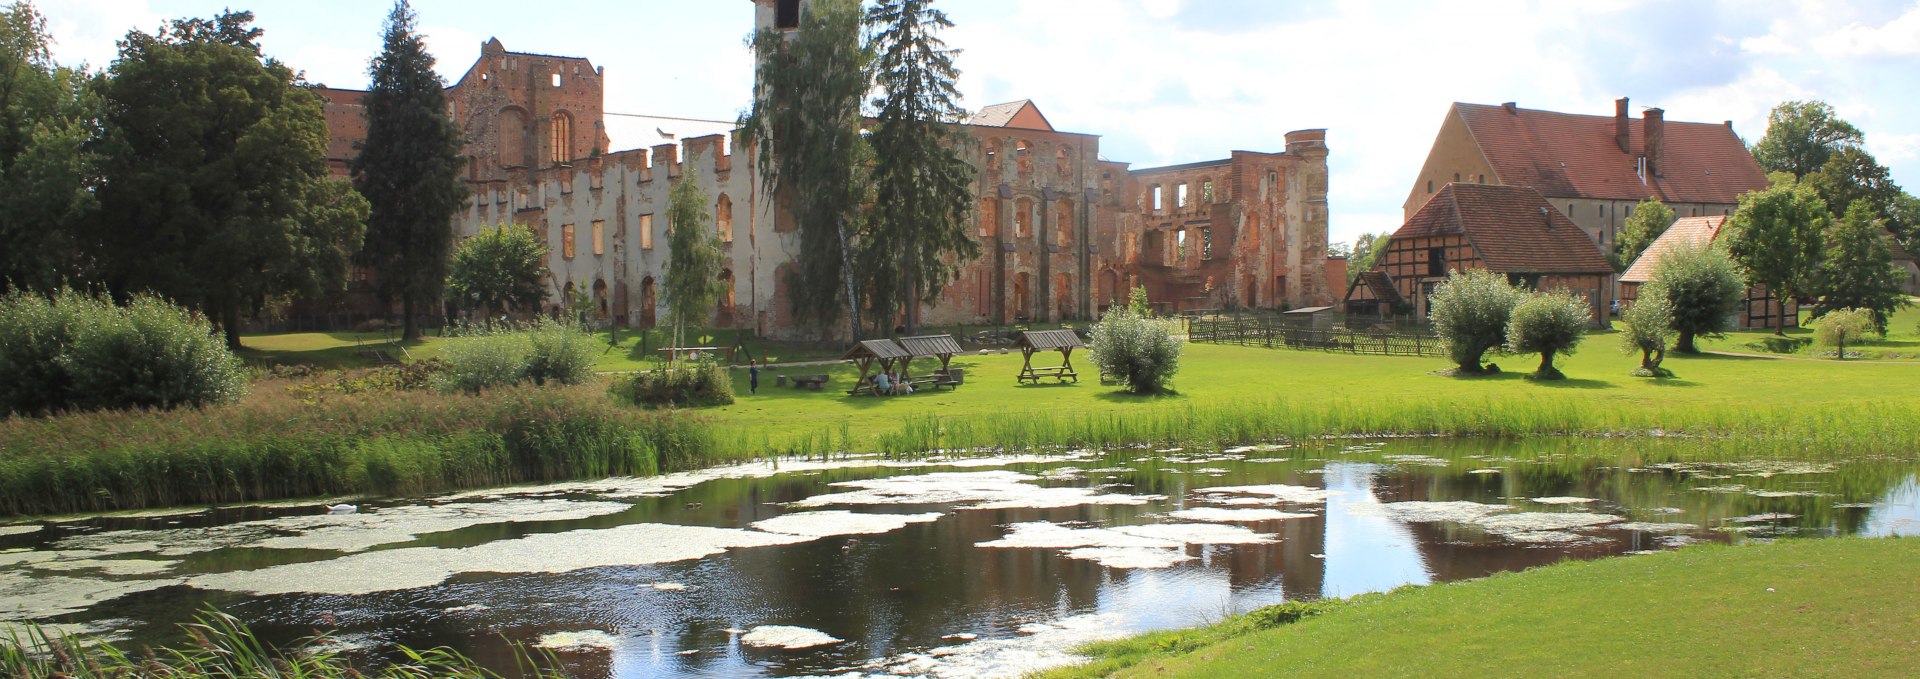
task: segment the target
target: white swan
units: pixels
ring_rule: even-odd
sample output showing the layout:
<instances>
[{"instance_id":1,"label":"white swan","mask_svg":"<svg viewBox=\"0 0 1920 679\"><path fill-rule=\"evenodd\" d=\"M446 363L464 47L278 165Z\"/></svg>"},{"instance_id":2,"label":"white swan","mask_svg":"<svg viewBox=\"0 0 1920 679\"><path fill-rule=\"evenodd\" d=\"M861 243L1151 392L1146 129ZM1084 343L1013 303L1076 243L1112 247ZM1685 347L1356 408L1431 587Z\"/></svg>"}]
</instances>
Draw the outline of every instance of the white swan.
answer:
<instances>
[{"instance_id":1,"label":"white swan","mask_svg":"<svg viewBox=\"0 0 1920 679\"><path fill-rule=\"evenodd\" d=\"M358 509L357 505L342 503L326 507L329 514L349 514L356 513Z\"/></svg>"}]
</instances>

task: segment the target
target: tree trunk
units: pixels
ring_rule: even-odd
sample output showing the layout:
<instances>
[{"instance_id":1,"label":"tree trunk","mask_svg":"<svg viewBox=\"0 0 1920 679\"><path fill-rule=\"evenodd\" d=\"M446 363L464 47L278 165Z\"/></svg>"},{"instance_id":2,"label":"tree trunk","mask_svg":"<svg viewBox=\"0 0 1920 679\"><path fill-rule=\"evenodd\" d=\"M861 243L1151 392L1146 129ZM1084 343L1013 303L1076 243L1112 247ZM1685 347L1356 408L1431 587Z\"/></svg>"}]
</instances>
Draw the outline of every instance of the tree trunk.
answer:
<instances>
[{"instance_id":1,"label":"tree trunk","mask_svg":"<svg viewBox=\"0 0 1920 679\"><path fill-rule=\"evenodd\" d=\"M1836 342L1836 360L1846 360L1845 351L1845 343L1844 337Z\"/></svg>"},{"instance_id":2,"label":"tree trunk","mask_svg":"<svg viewBox=\"0 0 1920 679\"><path fill-rule=\"evenodd\" d=\"M403 328L402 341L411 341L420 339L420 332L416 317L415 299L412 294L403 293L401 297L403 310Z\"/></svg>"},{"instance_id":3,"label":"tree trunk","mask_svg":"<svg viewBox=\"0 0 1920 679\"><path fill-rule=\"evenodd\" d=\"M1693 332L1689 331L1679 331L1675 346L1675 351L1685 354L1696 354L1698 351L1695 345L1695 336Z\"/></svg>"},{"instance_id":4,"label":"tree trunk","mask_svg":"<svg viewBox=\"0 0 1920 679\"><path fill-rule=\"evenodd\" d=\"M861 340L861 326L859 310L859 305L849 240L843 219L837 226L838 239L840 243L843 272L848 298L850 321L850 327L853 334L853 339L856 343Z\"/></svg>"},{"instance_id":5,"label":"tree trunk","mask_svg":"<svg viewBox=\"0 0 1920 679\"><path fill-rule=\"evenodd\" d=\"M1552 375L1554 370L1553 361L1554 352L1550 350L1541 352L1542 359L1540 364L1536 371L1536 375L1545 376Z\"/></svg>"},{"instance_id":6,"label":"tree trunk","mask_svg":"<svg viewBox=\"0 0 1920 679\"><path fill-rule=\"evenodd\" d=\"M1788 299L1785 295L1777 294L1778 299L1779 311L1776 326L1776 330L1774 334L1781 337L1785 336L1784 329L1787 316L1787 311L1786 304Z\"/></svg>"},{"instance_id":7,"label":"tree trunk","mask_svg":"<svg viewBox=\"0 0 1920 679\"><path fill-rule=\"evenodd\" d=\"M236 352L242 349L238 327L238 305L232 302L221 302L218 311L223 332L225 336L227 347L231 350Z\"/></svg>"}]
</instances>

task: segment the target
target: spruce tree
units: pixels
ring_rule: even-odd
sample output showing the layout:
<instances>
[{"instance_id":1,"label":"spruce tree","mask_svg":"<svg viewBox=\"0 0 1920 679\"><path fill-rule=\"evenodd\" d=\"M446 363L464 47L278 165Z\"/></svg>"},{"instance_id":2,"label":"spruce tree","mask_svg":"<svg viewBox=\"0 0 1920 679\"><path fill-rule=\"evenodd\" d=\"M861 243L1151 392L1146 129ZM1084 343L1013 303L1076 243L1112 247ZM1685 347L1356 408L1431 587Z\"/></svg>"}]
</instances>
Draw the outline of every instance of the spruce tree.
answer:
<instances>
[{"instance_id":1,"label":"spruce tree","mask_svg":"<svg viewBox=\"0 0 1920 679\"><path fill-rule=\"evenodd\" d=\"M955 54L936 34L952 25L944 13L931 7L932 0L880 0L868 11L869 49L875 56L875 74L883 95L874 102L879 114L870 140L875 156L873 213L862 248L862 271L874 275L866 291L876 325L889 324L905 305L908 331L918 325L914 306L936 302L939 291L953 279L962 263L979 256L979 244L967 234L966 223L971 210L975 170L959 151L970 140L955 127L967 115L957 102Z\"/></svg>"},{"instance_id":2,"label":"spruce tree","mask_svg":"<svg viewBox=\"0 0 1920 679\"><path fill-rule=\"evenodd\" d=\"M370 63L371 86L363 101L367 119L366 140L351 166L356 187L371 205L363 261L373 268L382 296L402 301L404 339L419 338L418 314L436 303L444 288L453 241L453 220L468 192L460 180L462 141L460 130L448 116L444 83L434 70L435 63L416 30L417 17L407 0L398 1L386 20L383 52Z\"/></svg>"}]
</instances>

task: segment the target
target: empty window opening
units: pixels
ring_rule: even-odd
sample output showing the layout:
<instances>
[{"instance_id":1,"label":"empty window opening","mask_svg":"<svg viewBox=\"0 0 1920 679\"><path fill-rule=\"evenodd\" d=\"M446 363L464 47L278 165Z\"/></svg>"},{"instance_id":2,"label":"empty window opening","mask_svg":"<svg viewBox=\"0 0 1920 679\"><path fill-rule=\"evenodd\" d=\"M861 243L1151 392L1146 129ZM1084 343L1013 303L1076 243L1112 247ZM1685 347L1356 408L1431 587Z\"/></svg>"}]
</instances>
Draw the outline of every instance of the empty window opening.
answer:
<instances>
[{"instance_id":1,"label":"empty window opening","mask_svg":"<svg viewBox=\"0 0 1920 679\"><path fill-rule=\"evenodd\" d=\"M1201 227L1201 260L1211 260L1211 247L1212 243L1210 227Z\"/></svg>"},{"instance_id":2,"label":"empty window opening","mask_svg":"<svg viewBox=\"0 0 1920 679\"><path fill-rule=\"evenodd\" d=\"M1486 179L1484 174L1478 175L1477 183L1482 184L1486 184Z\"/></svg>"},{"instance_id":3,"label":"empty window opening","mask_svg":"<svg viewBox=\"0 0 1920 679\"><path fill-rule=\"evenodd\" d=\"M800 0L777 0L776 5L775 27L779 29L793 29L798 28L800 19Z\"/></svg>"},{"instance_id":4,"label":"empty window opening","mask_svg":"<svg viewBox=\"0 0 1920 679\"><path fill-rule=\"evenodd\" d=\"M1446 249L1443 247L1428 248L1428 270L1427 275L1432 276L1445 276L1447 272L1446 261Z\"/></svg>"},{"instance_id":5,"label":"empty window opening","mask_svg":"<svg viewBox=\"0 0 1920 679\"><path fill-rule=\"evenodd\" d=\"M557 72L552 74L551 75L551 83L553 88L560 88L562 85L562 74Z\"/></svg>"},{"instance_id":6,"label":"empty window opening","mask_svg":"<svg viewBox=\"0 0 1920 679\"><path fill-rule=\"evenodd\" d=\"M1175 196L1175 208L1184 208L1188 206L1188 185L1184 183L1176 185Z\"/></svg>"},{"instance_id":7,"label":"empty window opening","mask_svg":"<svg viewBox=\"0 0 1920 679\"><path fill-rule=\"evenodd\" d=\"M554 164L564 164L569 163L573 160L571 147L572 133L571 116L563 111L556 111L551 121L551 159Z\"/></svg>"},{"instance_id":8,"label":"empty window opening","mask_svg":"<svg viewBox=\"0 0 1920 679\"><path fill-rule=\"evenodd\" d=\"M1153 185L1151 188L1151 206L1153 211L1158 212L1164 210L1163 199L1163 188L1159 185Z\"/></svg>"},{"instance_id":9,"label":"empty window opening","mask_svg":"<svg viewBox=\"0 0 1920 679\"><path fill-rule=\"evenodd\" d=\"M1177 261L1185 262L1187 249L1186 244L1187 238L1187 234L1186 230L1182 229L1176 232L1176 241L1175 256Z\"/></svg>"},{"instance_id":10,"label":"empty window opening","mask_svg":"<svg viewBox=\"0 0 1920 679\"><path fill-rule=\"evenodd\" d=\"M732 243L734 239L733 228L733 211L730 198L725 194L721 194L716 201L715 216L716 231L722 243Z\"/></svg>"},{"instance_id":11,"label":"empty window opening","mask_svg":"<svg viewBox=\"0 0 1920 679\"><path fill-rule=\"evenodd\" d=\"M593 244L593 253L596 255L605 255L605 221L601 220L596 220L591 223Z\"/></svg>"},{"instance_id":12,"label":"empty window opening","mask_svg":"<svg viewBox=\"0 0 1920 679\"><path fill-rule=\"evenodd\" d=\"M1434 193L1434 184L1432 180L1428 180L1427 183L1426 188L1429 194Z\"/></svg>"},{"instance_id":13,"label":"empty window opening","mask_svg":"<svg viewBox=\"0 0 1920 679\"><path fill-rule=\"evenodd\" d=\"M638 216L638 228L640 237L641 249L646 250L650 250L654 248L653 223L653 216L650 214L644 214Z\"/></svg>"},{"instance_id":14,"label":"empty window opening","mask_svg":"<svg viewBox=\"0 0 1920 679\"><path fill-rule=\"evenodd\" d=\"M1216 202L1215 186L1213 180L1202 180L1201 199L1203 205L1210 205Z\"/></svg>"}]
</instances>

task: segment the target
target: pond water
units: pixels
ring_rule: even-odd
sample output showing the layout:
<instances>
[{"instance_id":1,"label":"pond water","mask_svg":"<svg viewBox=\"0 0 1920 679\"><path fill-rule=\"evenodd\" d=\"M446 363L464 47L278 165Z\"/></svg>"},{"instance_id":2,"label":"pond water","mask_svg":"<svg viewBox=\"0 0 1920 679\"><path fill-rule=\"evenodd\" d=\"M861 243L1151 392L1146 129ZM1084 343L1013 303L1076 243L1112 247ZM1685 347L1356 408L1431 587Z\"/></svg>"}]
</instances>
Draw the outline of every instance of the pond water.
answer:
<instances>
[{"instance_id":1,"label":"pond water","mask_svg":"<svg viewBox=\"0 0 1920 679\"><path fill-rule=\"evenodd\" d=\"M276 644L328 631L333 645L375 661L395 645L453 647L498 667L510 667L513 641L553 648L582 676L1011 675L1073 661L1069 650L1088 641L1153 629L1193 626L1289 599L1339 597L1586 558L1661 550L1702 541L1754 541L1786 535L1920 535L1920 482L1911 461L1663 463L1617 452L1595 457L1528 444L1456 441L1396 441L1293 449L1167 450L896 462L873 460L759 463L649 479L621 479L359 503L355 513L332 514L318 501L0 525L0 620L40 620L137 644L178 644L178 624L209 604L239 616Z\"/></svg>"}]
</instances>

